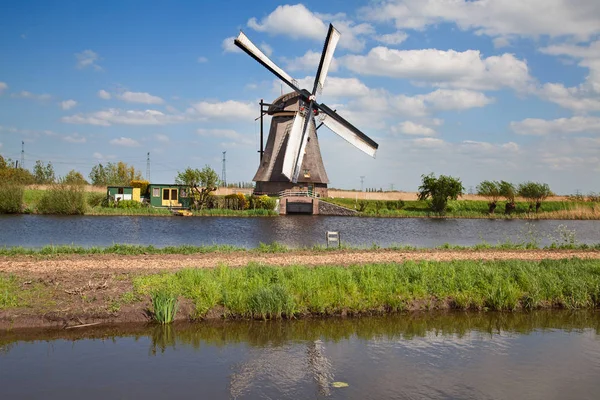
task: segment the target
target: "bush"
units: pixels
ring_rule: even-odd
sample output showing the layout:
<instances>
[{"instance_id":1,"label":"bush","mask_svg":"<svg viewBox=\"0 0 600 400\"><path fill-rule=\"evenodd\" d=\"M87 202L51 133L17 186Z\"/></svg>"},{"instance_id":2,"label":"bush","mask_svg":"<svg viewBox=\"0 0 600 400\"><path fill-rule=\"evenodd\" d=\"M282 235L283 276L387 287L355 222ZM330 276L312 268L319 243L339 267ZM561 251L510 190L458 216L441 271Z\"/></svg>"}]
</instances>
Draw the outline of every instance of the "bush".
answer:
<instances>
[{"instance_id":1,"label":"bush","mask_svg":"<svg viewBox=\"0 0 600 400\"><path fill-rule=\"evenodd\" d=\"M384 202L382 201L375 201L374 205L375 207L376 212L378 215L380 211L384 206Z\"/></svg>"},{"instance_id":2,"label":"bush","mask_svg":"<svg viewBox=\"0 0 600 400\"><path fill-rule=\"evenodd\" d=\"M178 306L178 301L177 297L169 293L163 291L159 291L151 294L151 298L153 307L153 319L157 322L163 324L168 324L174 321L177 312Z\"/></svg>"},{"instance_id":3,"label":"bush","mask_svg":"<svg viewBox=\"0 0 600 400\"><path fill-rule=\"evenodd\" d=\"M125 209L135 209L143 207L141 206L143 205L139 202L134 200L121 200L116 203L116 208Z\"/></svg>"},{"instance_id":4,"label":"bush","mask_svg":"<svg viewBox=\"0 0 600 400\"><path fill-rule=\"evenodd\" d=\"M248 202L245 196L240 193L232 194L225 196L224 208L228 209L237 210L243 210L248 208Z\"/></svg>"},{"instance_id":5,"label":"bush","mask_svg":"<svg viewBox=\"0 0 600 400\"><path fill-rule=\"evenodd\" d=\"M366 200L360 200L362 201L358 201L358 211L360 212L364 212L366 209L368 205L368 201Z\"/></svg>"},{"instance_id":6,"label":"bush","mask_svg":"<svg viewBox=\"0 0 600 400\"><path fill-rule=\"evenodd\" d=\"M600 193L598 193L590 192L587 197L587 201L592 202L600 202Z\"/></svg>"},{"instance_id":7,"label":"bush","mask_svg":"<svg viewBox=\"0 0 600 400\"><path fill-rule=\"evenodd\" d=\"M518 190L519 195L527 200L529 204L529 212L533 211L535 206L535 212L537 213L541 207L542 201L548 197L552 195L552 193L548 185L544 183L530 182L526 182L519 185Z\"/></svg>"},{"instance_id":8,"label":"bush","mask_svg":"<svg viewBox=\"0 0 600 400\"><path fill-rule=\"evenodd\" d=\"M404 209L405 204L403 200L399 200L397 201L389 200L391 201L386 201L386 208L389 210L401 210L403 207Z\"/></svg>"},{"instance_id":9,"label":"bush","mask_svg":"<svg viewBox=\"0 0 600 400\"><path fill-rule=\"evenodd\" d=\"M58 214L69 215L84 214L86 210L86 195L85 188L81 185L71 185L60 182L61 183L54 184L47 190L41 198L38 204L38 212L45 214Z\"/></svg>"},{"instance_id":10,"label":"bush","mask_svg":"<svg viewBox=\"0 0 600 400\"><path fill-rule=\"evenodd\" d=\"M256 209L273 210L276 205L276 200L266 195L257 196L253 195L248 197L248 209Z\"/></svg>"},{"instance_id":11,"label":"bush","mask_svg":"<svg viewBox=\"0 0 600 400\"><path fill-rule=\"evenodd\" d=\"M106 194L97 192L88 192L86 195L86 199L88 206L93 208L94 207L102 206L104 201L106 200Z\"/></svg>"},{"instance_id":12,"label":"bush","mask_svg":"<svg viewBox=\"0 0 600 400\"><path fill-rule=\"evenodd\" d=\"M24 188L22 185L12 184L2 184L0 187L0 213L19 213L22 211L22 207L24 194Z\"/></svg>"}]
</instances>

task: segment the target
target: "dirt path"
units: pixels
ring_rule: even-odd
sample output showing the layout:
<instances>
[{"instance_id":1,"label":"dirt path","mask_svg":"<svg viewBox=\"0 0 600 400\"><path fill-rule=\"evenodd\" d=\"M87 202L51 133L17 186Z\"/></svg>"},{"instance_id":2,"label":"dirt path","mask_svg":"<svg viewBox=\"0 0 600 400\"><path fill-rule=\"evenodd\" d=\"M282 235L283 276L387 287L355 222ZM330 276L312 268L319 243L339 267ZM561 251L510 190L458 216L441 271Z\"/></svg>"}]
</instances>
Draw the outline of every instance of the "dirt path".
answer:
<instances>
[{"instance_id":1,"label":"dirt path","mask_svg":"<svg viewBox=\"0 0 600 400\"><path fill-rule=\"evenodd\" d=\"M479 251L469 250L432 250L410 251L376 250L362 251L314 252L304 251L286 253L262 254L248 252L232 253L214 253L191 255L145 255L137 256L103 255L62 256L47 258L25 257L0 257L0 272L11 273L47 274L55 272L82 272L87 271L124 272L174 270L188 267L199 268L212 268L220 265L243 266L251 262L282 266L298 264L305 265L345 265L367 263L403 262L409 260L429 260L440 261L463 260L507 260L511 259L530 260L576 258L600 259L600 251L564 250L483 250Z\"/></svg>"}]
</instances>

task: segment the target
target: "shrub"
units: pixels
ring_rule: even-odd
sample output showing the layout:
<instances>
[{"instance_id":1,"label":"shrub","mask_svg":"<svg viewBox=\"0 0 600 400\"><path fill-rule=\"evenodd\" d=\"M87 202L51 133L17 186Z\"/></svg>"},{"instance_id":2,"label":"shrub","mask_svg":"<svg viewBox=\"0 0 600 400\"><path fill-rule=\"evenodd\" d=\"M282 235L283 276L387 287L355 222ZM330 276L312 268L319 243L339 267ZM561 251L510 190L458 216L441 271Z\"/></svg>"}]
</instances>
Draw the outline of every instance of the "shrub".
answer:
<instances>
[{"instance_id":1,"label":"shrub","mask_svg":"<svg viewBox=\"0 0 600 400\"><path fill-rule=\"evenodd\" d=\"M248 202L243 194L239 193L237 194L232 194L225 196L225 201L224 208L228 209L237 210L243 210L248 208Z\"/></svg>"},{"instance_id":2,"label":"shrub","mask_svg":"<svg viewBox=\"0 0 600 400\"><path fill-rule=\"evenodd\" d=\"M404 201L402 200L395 201L391 200L390 201L386 201L386 208L389 210L398 210L402 209L405 205Z\"/></svg>"},{"instance_id":3,"label":"shrub","mask_svg":"<svg viewBox=\"0 0 600 400\"><path fill-rule=\"evenodd\" d=\"M375 207L376 212L378 215L380 211L384 206L384 202L382 201L375 201L374 205Z\"/></svg>"},{"instance_id":4,"label":"shrub","mask_svg":"<svg viewBox=\"0 0 600 400\"><path fill-rule=\"evenodd\" d=\"M499 190L500 196L505 198L506 202L505 209L505 214L510 215L516 208L515 200L516 192L515 186L513 184L506 181L501 181L499 184Z\"/></svg>"},{"instance_id":5,"label":"shrub","mask_svg":"<svg viewBox=\"0 0 600 400\"><path fill-rule=\"evenodd\" d=\"M104 201L106 200L106 194L97 192L88 192L86 195L86 199L88 206L93 207L95 207L102 206Z\"/></svg>"},{"instance_id":6,"label":"shrub","mask_svg":"<svg viewBox=\"0 0 600 400\"><path fill-rule=\"evenodd\" d=\"M84 214L86 210L86 195L84 187L81 185L71 185L62 182L54 184L47 190L41 198L38 204L38 212L45 214L62 214L67 215Z\"/></svg>"},{"instance_id":7,"label":"shrub","mask_svg":"<svg viewBox=\"0 0 600 400\"><path fill-rule=\"evenodd\" d=\"M0 213L19 213L22 211L22 207L24 194L24 188L22 185L12 184L0 184Z\"/></svg>"},{"instance_id":8,"label":"shrub","mask_svg":"<svg viewBox=\"0 0 600 400\"><path fill-rule=\"evenodd\" d=\"M360 212L364 212L366 209L368 205L368 201L366 200L361 200L359 201L358 202L358 211Z\"/></svg>"},{"instance_id":9,"label":"shrub","mask_svg":"<svg viewBox=\"0 0 600 400\"><path fill-rule=\"evenodd\" d=\"M131 180L130 185L134 188L139 188L140 190L140 194L142 197L147 195L148 191L148 187L150 183L149 181L143 180Z\"/></svg>"},{"instance_id":10,"label":"shrub","mask_svg":"<svg viewBox=\"0 0 600 400\"><path fill-rule=\"evenodd\" d=\"M143 207L141 206L143 205L139 202L134 200L121 200L116 203L116 208L125 209L135 209Z\"/></svg>"},{"instance_id":11,"label":"shrub","mask_svg":"<svg viewBox=\"0 0 600 400\"><path fill-rule=\"evenodd\" d=\"M600 193L598 193L590 192L587 197L587 201L594 202L600 202Z\"/></svg>"},{"instance_id":12,"label":"shrub","mask_svg":"<svg viewBox=\"0 0 600 400\"><path fill-rule=\"evenodd\" d=\"M248 197L247 201L248 205L247 208L252 209L256 209L273 210L276 205L276 200L266 195L257 196L253 195Z\"/></svg>"}]
</instances>

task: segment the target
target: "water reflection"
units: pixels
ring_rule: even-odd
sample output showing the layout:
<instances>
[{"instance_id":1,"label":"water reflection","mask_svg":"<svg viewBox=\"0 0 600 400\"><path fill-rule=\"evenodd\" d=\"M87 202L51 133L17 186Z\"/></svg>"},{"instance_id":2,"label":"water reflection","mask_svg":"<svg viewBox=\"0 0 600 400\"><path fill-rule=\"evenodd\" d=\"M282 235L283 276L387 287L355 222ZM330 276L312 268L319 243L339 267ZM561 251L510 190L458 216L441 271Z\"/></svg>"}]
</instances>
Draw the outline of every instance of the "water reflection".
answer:
<instances>
[{"instance_id":1,"label":"water reflection","mask_svg":"<svg viewBox=\"0 0 600 400\"><path fill-rule=\"evenodd\" d=\"M369 318L258 322L222 321L168 326L138 325L79 330L8 331L0 334L0 382L5 398L36 397L86 398L188 398L312 398L376 399L387 398L594 398L600 389L600 312L543 311L530 313L428 313ZM333 380L348 382L348 388L334 388Z\"/></svg>"}]
</instances>

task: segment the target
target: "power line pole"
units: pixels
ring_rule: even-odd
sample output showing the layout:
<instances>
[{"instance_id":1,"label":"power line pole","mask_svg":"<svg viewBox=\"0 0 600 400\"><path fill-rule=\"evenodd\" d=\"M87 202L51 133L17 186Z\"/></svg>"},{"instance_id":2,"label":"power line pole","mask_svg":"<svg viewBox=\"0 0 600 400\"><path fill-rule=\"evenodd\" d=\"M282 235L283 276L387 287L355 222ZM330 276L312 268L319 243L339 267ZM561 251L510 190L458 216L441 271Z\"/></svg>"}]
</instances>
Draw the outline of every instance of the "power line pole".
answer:
<instances>
[{"instance_id":1,"label":"power line pole","mask_svg":"<svg viewBox=\"0 0 600 400\"><path fill-rule=\"evenodd\" d=\"M223 187L227 187L226 178L226 151L223 151L222 154L223 154L222 163L222 175L221 179L222 181Z\"/></svg>"},{"instance_id":2,"label":"power line pole","mask_svg":"<svg viewBox=\"0 0 600 400\"><path fill-rule=\"evenodd\" d=\"M361 184L361 192L363 191L363 187L364 181L365 176L360 176Z\"/></svg>"},{"instance_id":3,"label":"power line pole","mask_svg":"<svg viewBox=\"0 0 600 400\"><path fill-rule=\"evenodd\" d=\"M20 165L23 170L24 168L24 161L25 157L24 146L24 141L22 141L22 147L21 156Z\"/></svg>"},{"instance_id":4,"label":"power line pole","mask_svg":"<svg viewBox=\"0 0 600 400\"><path fill-rule=\"evenodd\" d=\"M394 183L392 183L390 184L391 188L392 193L394 190Z\"/></svg>"},{"instance_id":5,"label":"power line pole","mask_svg":"<svg viewBox=\"0 0 600 400\"><path fill-rule=\"evenodd\" d=\"M149 183L150 181L150 152L148 152L147 154L147 158L146 175L146 179Z\"/></svg>"}]
</instances>

